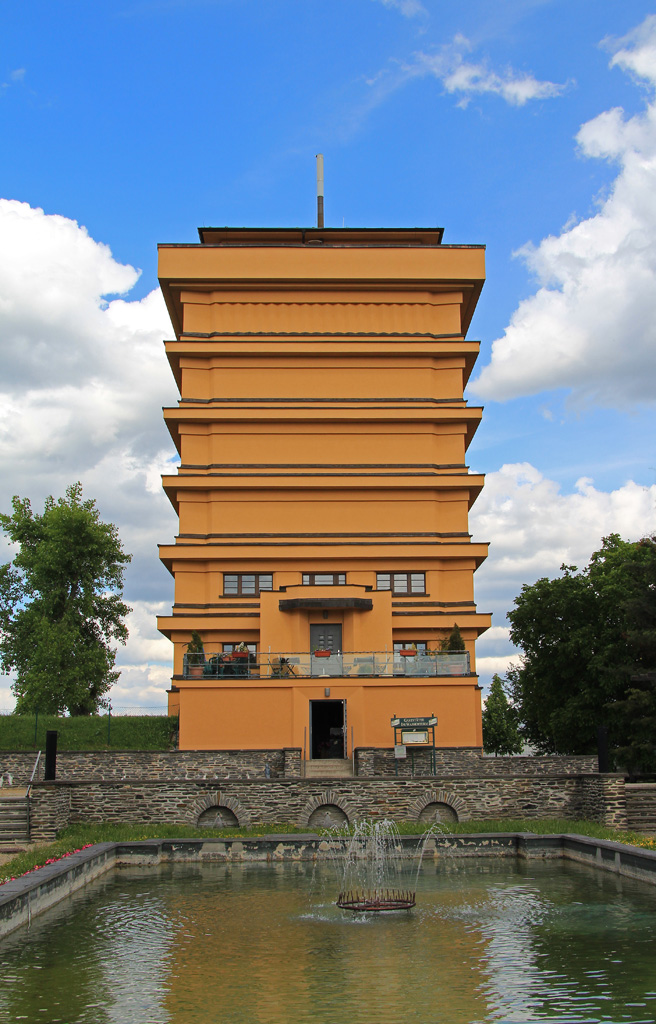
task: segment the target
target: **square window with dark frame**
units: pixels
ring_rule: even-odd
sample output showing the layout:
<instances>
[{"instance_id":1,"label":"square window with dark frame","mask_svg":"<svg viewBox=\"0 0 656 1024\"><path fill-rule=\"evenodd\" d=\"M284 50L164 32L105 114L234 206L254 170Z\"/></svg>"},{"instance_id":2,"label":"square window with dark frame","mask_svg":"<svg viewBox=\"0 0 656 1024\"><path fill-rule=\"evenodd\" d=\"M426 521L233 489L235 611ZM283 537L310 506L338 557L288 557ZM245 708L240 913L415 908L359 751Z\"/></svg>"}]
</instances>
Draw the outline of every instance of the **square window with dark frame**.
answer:
<instances>
[{"instance_id":1,"label":"square window with dark frame","mask_svg":"<svg viewBox=\"0 0 656 1024\"><path fill-rule=\"evenodd\" d=\"M422 595L426 593L424 572L397 572L393 573L376 573L376 586L377 590L391 590L394 595Z\"/></svg>"},{"instance_id":2,"label":"square window with dark frame","mask_svg":"<svg viewBox=\"0 0 656 1024\"><path fill-rule=\"evenodd\" d=\"M271 591L273 588L273 579L272 574L223 574L223 596L258 596L261 591Z\"/></svg>"}]
</instances>

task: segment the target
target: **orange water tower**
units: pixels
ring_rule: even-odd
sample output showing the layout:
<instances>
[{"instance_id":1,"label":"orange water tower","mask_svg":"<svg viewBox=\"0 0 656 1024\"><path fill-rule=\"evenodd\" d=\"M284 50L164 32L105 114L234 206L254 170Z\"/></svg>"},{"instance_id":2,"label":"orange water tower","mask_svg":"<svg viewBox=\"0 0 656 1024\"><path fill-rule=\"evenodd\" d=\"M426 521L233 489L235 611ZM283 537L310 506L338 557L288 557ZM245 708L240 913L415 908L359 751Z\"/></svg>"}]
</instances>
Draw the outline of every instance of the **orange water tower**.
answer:
<instances>
[{"instance_id":1,"label":"orange water tower","mask_svg":"<svg viewBox=\"0 0 656 1024\"><path fill-rule=\"evenodd\" d=\"M468 471L465 454L483 413L462 398L480 346L465 337L484 281L484 246L442 245L442 229L288 229L200 228L200 243L159 246L159 278L176 336L165 348L182 397L163 413L181 459L177 473L164 477L163 485L179 517L179 534L159 552L175 581L175 603L158 627L174 643L174 669L168 705L180 718L180 749L264 750L301 747L305 759L350 757L355 747L392 747L391 716L437 717L436 742L443 747L481 747L480 690L475 668L475 640L490 624L490 616L476 611L472 577L488 551L468 533L468 511L483 486L483 477ZM466 650L446 653L442 647L457 624Z\"/></svg>"}]
</instances>

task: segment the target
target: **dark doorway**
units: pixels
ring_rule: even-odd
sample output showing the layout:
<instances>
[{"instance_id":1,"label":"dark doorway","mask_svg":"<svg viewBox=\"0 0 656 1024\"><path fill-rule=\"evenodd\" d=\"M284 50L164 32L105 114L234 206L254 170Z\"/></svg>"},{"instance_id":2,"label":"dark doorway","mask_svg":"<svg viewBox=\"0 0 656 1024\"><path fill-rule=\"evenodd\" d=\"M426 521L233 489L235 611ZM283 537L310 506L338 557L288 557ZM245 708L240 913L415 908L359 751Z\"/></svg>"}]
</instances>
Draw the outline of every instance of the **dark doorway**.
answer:
<instances>
[{"instance_id":1,"label":"dark doorway","mask_svg":"<svg viewBox=\"0 0 656 1024\"><path fill-rule=\"evenodd\" d=\"M320 623L318 624L310 624L310 649L312 653L316 650L330 650L334 655L342 651L342 627L341 623Z\"/></svg>"},{"instance_id":2,"label":"dark doorway","mask_svg":"<svg viewBox=\"0 0 656 1024\"><path fill-rule=\"evenodd\" d=\"M310 704L310 723L311 759L344 758L344 719L345 709L343 700L312 700Z\"/></svg>"}]
</instances>

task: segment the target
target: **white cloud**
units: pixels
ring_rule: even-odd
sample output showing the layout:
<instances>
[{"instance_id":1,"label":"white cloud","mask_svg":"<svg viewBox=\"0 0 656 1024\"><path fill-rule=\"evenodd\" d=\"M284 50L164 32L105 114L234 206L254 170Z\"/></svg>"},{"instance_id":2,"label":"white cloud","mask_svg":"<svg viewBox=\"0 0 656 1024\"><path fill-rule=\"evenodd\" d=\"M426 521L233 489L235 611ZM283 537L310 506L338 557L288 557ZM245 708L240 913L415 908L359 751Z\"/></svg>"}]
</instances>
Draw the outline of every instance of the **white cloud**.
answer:
<instances>
[{"instance_id":1,"label":"white cloud","mask_svg":"<svg viewBox=\"0 0 656 1024\"><path fill-rule=\"evenodd\" d=\"M170 686L172 666L172 644L156 630L155 622L158 615L170 613L170 604L165 601L136 601L128 620L130 638L127 646L118 648L116 666L121 672L120 680L111 690L112 708L119 713L128 708L165 708L167 703L166 691Z\"/></svg>"},{"instance_id":2,"label":"white cloud","mask_svg":"<svg viewBox=\"0 0 656 1024\"><path fill-rule=\"evenodd\" d=\"M434 53L416 52L408 59L391 59L382 68L362 79L368 88L366 95L349 109L340 111L339 118L330 129L344 142L357 132L371 112L383 104L398 90L414 79L435 78L442 84L446 93L458 97L457 107L466 108L474 96L486 94L499 96L511 105L520 107L532 100L546 99L558 96L569 86L569 82L563 84L538 80L534 76L507 68L501 72L491 69L486 59L466 60L464 55L472 51L472 44L460 33Z\"/></svg>"},{"instance_id":3,"label":"white cloud","mask_svg":"<svg viewBox=\"0 0 656 1024\"><path fill-rule=\"evenodd\" d=\"M386 7L398 10L404 16L409 18L421 15L427 15L427 11L423 4L417 0L377 0Z\"/></svg>"},{"instance_id":4,"label":"white cloud","mask_svg":"<svg viewBox=\"0 0 656 1024\"><path fill-rule=\"evenodd\" d=\"M138 280L139 272L114 260L108 247L93 240L84 229L65 217L47 215L22 203L0 199L0 338L3 372L0 388L0 461L11 478L18 454L25 470L67 480L72 472L80 474L96 465L110 453L131 452L145 465L169 445L160 412L163 401L175 401L176 389L162 348L162 340L172 332L162 297L156 290L140 300L106 299L129 291Z\"/></svg>"},{"instance_id":5,"label":"white cloud","mask_svg":"<svg viewBox=\"0 0 656 1024\"><path fill-rule=\"evenodd\" d=\"M158 561L156 544L173 538L177 519L161 489L160 474L169 469L175 454L161 417L161 405L174 404L178 395L161 343L173 333L161 295L155 290L139 301L125 297L138 281L139 271L115 261L108 247L96 241L74 221L13 201L0 199L0 349L3 371L0 383L0 472L3 483L2 510L7 510L12 493L31 498L37 509L47 494L62 495L67 485L81 479L86 496L95 498L103 518L118 525L124 548L135 556L126 576L126 600L134 606L127 649L119 648L119 661L125 665L118 689L128 703L164 703L165 677L170 677L168 643L155 632L153 601L171 598L171 578ZM0 677L0 707L13 705L7 677ZM127 700L126 688L134 691L134 699ZM151 687L157 689L158 701L152 699Z\"/></svg>"},{"instance_id":6,"label":"white cloud","mask_svg":"<svg viewBox=\"0 0 656 1024\"><path fill-rule=\"evenodd\" d=\"M9 75L9 81L7 81L0 83L0 90L6 90L15 84L19 84L23 82L26 74L26 69L21 67L11 71Z\"/></svg>"},{"instance_id":7,"label":"white cloud","mask_svg":"<svg viewBox=\"0 0 656 1024\"><path fill-rule=\"evenodd\" d=\"M511 105L522 106L531 100L552 98L562 94L567 85L534 79L533 75L517 72L510 67L500 73L491 69L485 61L472 62L465 59L464 54L471 50L471 44L463 35L457 35L451 43L444 46L435 54L419 52L405 69L409 76L431 75L439 79L447 92L462 96L459 106L466 106L474 95L489 94L498 95Z\"/></svg>"},{"instance_id":8,"label":"white cloud","mask_svg":"<svg viewBox=\"0 0 656 1024\"><path fill-rule=\"evenodd\" d=\"M503 671L509 662L517 658L509 639L506 616L523 584L533 584L538 578L558 576L561 564L587 565L593 551L599 548L603 537L617 532L626 540L636 540L643 536L656 533L656 485L642 487L630 480L611 492L597 490L589 478L580 478L573 493L562 493L558 484L527 463L504 465L499 471L487 474L485 486L470 515L470 529L475 540L490 541L490 555L475 575L477 605L481 611L493 611L494 627L482 636L477 647L477 666L482 676Z\"/></svg>"},{"instance_id":9,"label":"white cloud","mask_svg":"<svg viewBox=\"0 0 656 1024\"><path fill-rule=\"evenodd\" d=\"M654 401L656 369L656 104L652 98L656 79L656 17L651 17L620 43L611 62L648 83L652 96L643 113L626 119L621 107L606 111L582 126L576 138L582 155L617 162L621 168L609 194L595 215L565 228L560 235L547 237L536 247L527 244L519 253L541 285L535 294L520 303L502 337L493 343L491 361L471 385L471 390L485 398L501 400L557 388L570 388L574 401L618 408Z\"/></svg>"}]
</instances>

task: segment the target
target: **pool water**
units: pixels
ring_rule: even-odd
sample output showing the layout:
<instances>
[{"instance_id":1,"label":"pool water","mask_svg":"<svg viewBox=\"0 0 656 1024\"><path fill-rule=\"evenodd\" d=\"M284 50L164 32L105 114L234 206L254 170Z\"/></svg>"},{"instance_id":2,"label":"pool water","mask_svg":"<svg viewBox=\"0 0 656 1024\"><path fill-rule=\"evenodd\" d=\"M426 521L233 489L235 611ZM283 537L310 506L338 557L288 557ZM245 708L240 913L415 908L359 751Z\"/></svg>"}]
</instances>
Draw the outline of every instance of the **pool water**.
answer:
<instances>
[{"instance_id":1,"label":"pool water","mask_svg":"<svg viewBox=\"0 0 656 1024\"><path fill-rule=\"evenodd\" d=\"M333 905L340 883L335 866L304 863L276 865L168 865L152 871L118 870L87 888L0 942L0 1021L57 1024L310 1024L363 1024L517 1022L654 1022L656 1018L656 888L570 864L506 859L446 859L423 864L417 883L417 908L400 914L355 916ZM414 883L414 868L409 866L405 883Z\"/></svg>"}]
</instances>

